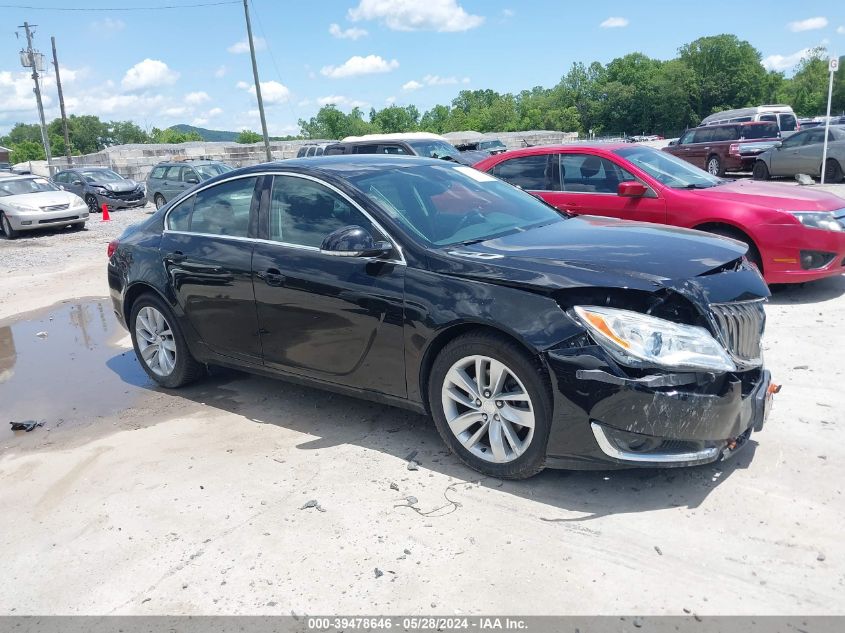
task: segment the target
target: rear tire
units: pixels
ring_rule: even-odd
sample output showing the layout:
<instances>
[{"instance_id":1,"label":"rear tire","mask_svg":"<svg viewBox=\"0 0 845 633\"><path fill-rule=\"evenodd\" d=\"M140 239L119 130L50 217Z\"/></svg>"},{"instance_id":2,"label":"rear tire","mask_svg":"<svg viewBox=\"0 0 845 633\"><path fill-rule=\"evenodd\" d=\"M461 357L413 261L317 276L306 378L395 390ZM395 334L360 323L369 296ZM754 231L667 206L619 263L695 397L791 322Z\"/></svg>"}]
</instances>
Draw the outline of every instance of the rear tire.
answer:
<instances>
[{"instance_id":1,"label":"rear tire","mask_svg":"<svg viewBox=\"0 0 845 633\"><path fill-rule=\"evenodd\" d=\"M7 217L0 211L0 227L2 230L4 235L7 240L13 240L17 238L19 234L18 230L13 229Z\"/></svg>"},{"instance_id":2,"label":"rear tire","mask_svg":"<svg viewBox=\"0 0 845 633\"><path fill-rule=\"evenodd\" d=\"M503 336L485 332L471 332L455 339L446 345L434 361L428 380L428 402L437 430L446 444L468 466L486 475L504 479L523 479L533 476L544 468L552 415L551 388L543 366L514 341ZM468 377L469 383L459 377Z\"/></svg>"},{"instance_id":3,"label":"rear tire","mask_svg":"<svg viewBox=\"0 0 845 633\"><path fill-rule=\"evenodd\" d=\"M718 227L707 231L713 234L729 238L743 242L748 246L748 250L746 254L747 259L757 266L761 274L763 274L763 267L762 258L758 249L751 239L740 231L727 228Z\"/></svg>"},{"instance_id":4,"label":"rear tire","mask_svg":"<svg viewBox=\"0 0 845 633\"><path fill-rule=\"evenodd\" d=\"M721 159L716 155L711 155L707 160L707 170L711 175L719 177L723 177L725 174L724 168Z\"/></svg>"},{"instance_id":5,"label":"rear tire","mask_svg":"<svg viewBox=\"0 0 845 633\"><path fill-rule=\"evenodd\" d=\"M179 324L172 311L161 298L153 294L141 294L131 306L129 327L134 349L139 362L148 375L161 386L168 388L178 388L196 380L204 374L205 368L192 357Z\"/></svg>"},{"instance_id":6,"label":"rear tire","mask_svg":"<svg viewBox=\"0 0 845 633\"><path fill-rule=\"evenodd\" d=\"M166 204L165 198L160 193L156 193L154 197L154 202L156 209L159 209Z\"/></svg>"},{"instance_id":7,"label":"rear tire","mask_svg":"<svg viewBox=\"0 0 845 633\"><path fill-rule=\"evenodd\" d=\"M825 184L835 184L843 181L843 170L838 161L834 158L828 158L826 163L825 176Z\"/></svg>"},{"instance_id":8,"label":"rear tire","mask_svg":"<svg viewBox=\"0 0 845 633\"><path fill-rule=\"evenodd\" d=\"M71 225L71 229L75 231L79 231L84 230L85 226L85 222L79 222Z\"/></svg>"},{"instance_id":9,"label":"rear tire","mask_svg":"<svg viewBox=\"0 0 845 633\"><path fill-rule=\"evenodd\" d=\"M770 173L768 167L765 162L761 160L757 160L754 165L752 175L753 179L763 181L770 179Z\"/></svg>"}]
</instances>

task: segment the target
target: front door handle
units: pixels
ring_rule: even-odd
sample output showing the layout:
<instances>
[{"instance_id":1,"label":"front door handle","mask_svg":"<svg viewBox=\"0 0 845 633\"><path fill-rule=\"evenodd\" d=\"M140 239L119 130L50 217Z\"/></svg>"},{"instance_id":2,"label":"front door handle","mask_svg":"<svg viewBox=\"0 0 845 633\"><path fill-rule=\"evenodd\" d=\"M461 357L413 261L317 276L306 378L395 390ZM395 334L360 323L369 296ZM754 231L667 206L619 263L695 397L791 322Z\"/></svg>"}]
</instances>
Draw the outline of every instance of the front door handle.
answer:
<instances>
[{"instance_id":1,"label":"front door handle","mask_svg":"<svg viewBox=\"0 0 845 633\"><path fill-rule=\"evenodd\" d=\"M276 287L284 285L285 277L278 268L269 268L263 272L259 272L256 276L263 280L264 280L267 285Z\"/></svg>"},{"instance_id":2,"label":"front door handle","mask_svg":"<svg viewBox=\"0 0 845 633\"><path fill-rule=\"evenodd\" d=\"M184 262L188 258L185 254L180 251L175 251L165 255L165 261L172 264L176 264Z\"/></svg>"}]
</instances>

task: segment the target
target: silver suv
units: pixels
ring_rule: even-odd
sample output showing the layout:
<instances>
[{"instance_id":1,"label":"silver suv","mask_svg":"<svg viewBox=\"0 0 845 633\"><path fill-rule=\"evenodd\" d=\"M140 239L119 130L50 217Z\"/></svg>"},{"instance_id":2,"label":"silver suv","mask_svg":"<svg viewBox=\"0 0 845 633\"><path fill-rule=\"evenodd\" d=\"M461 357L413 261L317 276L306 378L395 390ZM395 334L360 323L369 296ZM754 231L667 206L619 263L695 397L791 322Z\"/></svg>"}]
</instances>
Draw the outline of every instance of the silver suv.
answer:
<instances>
[{"instance_id":1,"label":"silver suv","mask_svg":"<svg viewBox=\"0 0 845 633\"><path fill-rule=\"evenodd\" d=\"M219 161L197 160L196 161L162 162L155 166L151 171L146 180L146 199L159 208L193 186L216 176L234 170L228 165Z\"/></svg>"}]
</instances>

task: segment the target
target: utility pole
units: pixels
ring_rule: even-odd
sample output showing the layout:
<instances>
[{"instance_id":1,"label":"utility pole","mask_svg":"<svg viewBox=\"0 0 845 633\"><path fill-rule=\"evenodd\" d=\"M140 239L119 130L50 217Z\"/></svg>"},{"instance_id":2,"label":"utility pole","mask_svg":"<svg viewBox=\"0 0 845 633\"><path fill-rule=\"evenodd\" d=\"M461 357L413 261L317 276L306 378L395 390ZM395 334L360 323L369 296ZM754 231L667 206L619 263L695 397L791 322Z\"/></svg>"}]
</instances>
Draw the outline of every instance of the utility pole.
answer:
<instances>
[{"instance_id":1,"label":"utility pole","mask_svg":"<svg viewBox=\"0 0 845 633\"><path fill-rule=\"evenodd\" d=\"M72 156L69 138L68 127L62 88L59 65L57 57L56 40L54 36L51 36L53 59L55 70L59 102L62 121L67 161L67 166L72 167Z\"/></svg>"},{"instance_id":2,"label":"utility pole","mask_svg":"<svg viewBox=\"0 0 845 633\"><path fill-rule=\"evenodd\" d=\"M827 159L828 139L830 123L830 118L833 82L835 72L837 72L839 65L839 57L831 57L829 60L829 74L830 72L826 119L821 170L821 184L825 184L825 176Z\"/></svg>"},{"instance_id":3,"label":"utility pole","mask_svg":"<svg viewBox=\"0 0 845 633\"><path fill-rule=\"evenodd\" d=\"M32 37L31 28L38 25L30 25L27 21L22 26L25 30L27 41L27 49L22 57L22 62L25 62L23 66L32 68L32 78L34 82L34 90L36 97L40 120L42 140L44 147L50 175L53 175L51 151L50 147L43 106L39 81L38 66L36 62L36 54L40 60L44 57L34 51L32 47Z\"/></svg>"},{"instance_id":4,"label":"utility pole","mask_svg":"<svg viewBox=\"0 0 845 633\"><path fill-rule=\"evenodd\" d=\"M266 121L260 85L256 58L250 19L248 5L248 0L244 0L244 7L248 38L249 43L256 94L258 105L267 160L268 162L272 160Z\"/></svg>"}]
</instances>

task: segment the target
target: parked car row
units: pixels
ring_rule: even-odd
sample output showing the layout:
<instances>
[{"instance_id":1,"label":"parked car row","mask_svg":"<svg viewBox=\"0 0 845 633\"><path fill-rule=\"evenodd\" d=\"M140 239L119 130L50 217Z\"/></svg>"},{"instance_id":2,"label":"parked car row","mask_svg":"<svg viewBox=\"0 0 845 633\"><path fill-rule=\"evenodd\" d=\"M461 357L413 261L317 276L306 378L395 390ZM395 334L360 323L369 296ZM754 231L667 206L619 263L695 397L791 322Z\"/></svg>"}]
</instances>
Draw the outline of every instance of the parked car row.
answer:
<instances>
[{"instance_id":1,"label":"parked car row","mask_svg":"<svg viewBox=\"0 0 845 633\"><path fill-rule=\"evenodd\" d=\"M766 180L771 177L790 176L801 173L817 178L821 176L824 149L825 127L813 127L799 132L780 142L774 143L772 147L757 156L753 166L753 177L758 180ZM828 142L825 166L825 182L830 183L839 183L845 181L845 126L837 125L828 127Z\"/></svg>"},{"instance_id":2,"label":"parked car row","mask_svg":"<svg viewBox=\"0 0 845 633\"><path fill-rule=\"evenodd\" d=\"M0 178L0 227L5 238L9 240L16 238L21 232L41 228L69 226L76 230L83 229L89 216L89 210L82 198L71 192L63 191L49 180L40 176L11 174Z\"/></svg>"},{"instance_id":3,"label":"parked car row","mask_svg":"<svg viewBox=\"0 0 845 633\"><path fill-rule=\"evenodd\" d=\"M751 171L758 155L778 142L780 137L780 132L776 123L770 122L739 122L704 125L686 131L677 141L671 141L664 150L708 171L712 175L722 177L726 172Z\"/></svg>"}]
</instances>

